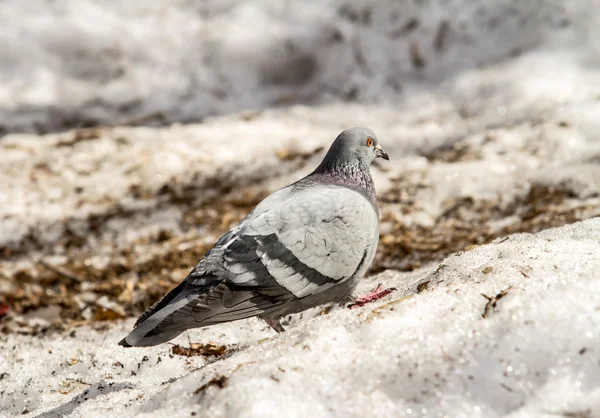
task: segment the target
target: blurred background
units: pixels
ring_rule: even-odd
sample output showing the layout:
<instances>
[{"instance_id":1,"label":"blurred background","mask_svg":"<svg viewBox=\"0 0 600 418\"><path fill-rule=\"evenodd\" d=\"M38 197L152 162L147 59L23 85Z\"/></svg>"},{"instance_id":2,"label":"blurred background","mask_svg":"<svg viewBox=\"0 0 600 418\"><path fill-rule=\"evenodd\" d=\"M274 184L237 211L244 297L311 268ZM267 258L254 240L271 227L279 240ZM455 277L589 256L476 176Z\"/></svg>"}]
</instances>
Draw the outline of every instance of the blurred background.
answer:
<instances>
[{"instance_id":1,"label":"blurred background","mask_svg":"<svg viewBox=\"0 0 600 418\"><path fill-rule=\"evenodd\" d=\"M513 80L497 80L470 100L465 95L474 93L455 81L470 71L509 62L545 46L555 50L555 61L572 60L580 53L590 67L598 63L595 1L578 0L486 1L436 0L295 2L291 1L170 1L124 2L118 1L30 0L22 2L4 1L0 6L0 17L3 23L0 35L0 132L46 133L81 127L124 125L164 126L173 123L199 122L208 117L246 110L295 105L356 102L399 107L415 94L432 89L447 96L468 115L479 110L477 102L496 95L498 100L522 93ZM567 64L545 62L546 73Z\"/></svg>"},{"instance_id":2,"label":"blurred background","mask_svg":"<svg viewBox=\"0 0 600 418\"><path fill-rule=\"evenodd\" d=\"M443 0L297 2L285 1L146 1L33 0L0 2L0 153L0 295L3 331L27 333L137 315L181 279L212 244L269 193L311 171L336 135L347 126L364 125L376 130L393 162L373 168L382 208L382 241L372 273L391 268L410 271L472 244L480 244L512 232L532 232L598 215L599 144L598 115L600 99L597 3L592 1L481 1Z\"/></svg>"}]
</instances>

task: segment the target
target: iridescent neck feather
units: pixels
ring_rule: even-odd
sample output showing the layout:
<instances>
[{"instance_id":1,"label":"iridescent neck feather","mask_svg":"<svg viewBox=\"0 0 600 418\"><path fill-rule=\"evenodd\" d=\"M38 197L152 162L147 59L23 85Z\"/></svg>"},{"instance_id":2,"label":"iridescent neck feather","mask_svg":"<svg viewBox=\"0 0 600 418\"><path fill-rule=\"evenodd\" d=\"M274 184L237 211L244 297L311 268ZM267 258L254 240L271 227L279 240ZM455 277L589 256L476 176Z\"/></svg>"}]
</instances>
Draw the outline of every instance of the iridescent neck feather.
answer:
<instances>
[{"instance_id":1,"label":"iridescent neck feather","mask_svg":"<svg viewBox=\"0 0 600 418\"><path fill-rule=\"evenodd\" d=\"M369 169L361 162L357 160L347 160L345 161L335 160L330 162L323 161L315 171L300 181L305 182L324 184L331 184L349 188L360 193L368 199L372 204L378 213L378 206L375 188Z\"/></svg>"}]
</instances>

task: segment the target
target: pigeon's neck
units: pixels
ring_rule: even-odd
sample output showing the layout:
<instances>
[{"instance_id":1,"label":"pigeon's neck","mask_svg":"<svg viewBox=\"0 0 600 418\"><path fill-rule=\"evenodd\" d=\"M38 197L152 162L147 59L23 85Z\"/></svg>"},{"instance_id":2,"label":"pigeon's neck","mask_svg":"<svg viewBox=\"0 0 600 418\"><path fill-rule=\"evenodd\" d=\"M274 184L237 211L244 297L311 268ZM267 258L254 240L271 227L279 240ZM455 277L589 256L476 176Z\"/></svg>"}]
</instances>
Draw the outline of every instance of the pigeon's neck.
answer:
<instances>
[{"instance_id":1,"label":"pigeon's neck","mask_svg":"<svg viewBox=\"0 0 600 418\"><path fill-rule=\"evenodd\" d=\"M365 196L373 205L378 213L378 207L376 193L374 184L368 167L365 167L362 163L357 161L349 162L343 162L337 161L329 162L323 161L310 176L313 180L320 183L340 185L357 191Z\"/></svg>"}]
</instances>

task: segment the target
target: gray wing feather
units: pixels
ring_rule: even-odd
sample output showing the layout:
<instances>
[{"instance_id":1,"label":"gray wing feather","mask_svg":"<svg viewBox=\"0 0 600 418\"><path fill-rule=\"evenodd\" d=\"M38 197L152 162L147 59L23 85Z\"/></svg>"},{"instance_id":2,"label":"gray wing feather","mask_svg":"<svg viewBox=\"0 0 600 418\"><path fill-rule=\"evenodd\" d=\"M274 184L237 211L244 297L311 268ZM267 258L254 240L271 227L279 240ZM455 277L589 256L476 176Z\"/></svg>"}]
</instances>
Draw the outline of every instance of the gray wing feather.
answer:
<instances>
[{"instance_id":1,"label":"gray wing feather","mask_svg":"<svg viewBox=\"0 0 600 418\"><path fill-rule=\"evenodd\" d=\"M268 276L257 276L255 272L235 263L239 256L235 251L236 245L226 249L225 257L232 261L226 268L228 280L236 284L251 277L251 282L260 284L262 280L272 279L299 298L324 290L353 276L357 269L366 251L376 245L378 238L378 219L376 211L366 199L358 193L346 188L335 186L317 186L298 193L283 201L279 205L266 209L245 220L240 226L239 235L246 248L256 255L257 259L268 270ZM237 276L239 271L252 272L250 276L244 275ZM248 253L240 257L252 258Z\"/></svg>"}]
</instances>

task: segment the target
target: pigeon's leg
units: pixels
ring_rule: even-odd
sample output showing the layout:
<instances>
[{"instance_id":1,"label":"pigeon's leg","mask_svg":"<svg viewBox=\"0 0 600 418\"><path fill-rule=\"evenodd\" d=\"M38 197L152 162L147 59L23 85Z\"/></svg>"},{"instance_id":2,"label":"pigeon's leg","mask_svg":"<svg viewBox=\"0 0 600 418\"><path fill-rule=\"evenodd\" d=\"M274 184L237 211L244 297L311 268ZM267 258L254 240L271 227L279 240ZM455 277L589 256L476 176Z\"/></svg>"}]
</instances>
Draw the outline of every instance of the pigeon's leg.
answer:
<instances>
[{"instance_id":1,"label":"pigeon's leg","mask_svg":"<svg viewBox=\"0 0 600 418\"><path fill-rule=\"evenodd\" d=\"M382 285L378 284L377 288L371 292L365 295L360 296L355 299L353 303L348 306L349 309L357 308L369 303L376 301L382 298L395 291L396 289L392 287L392 288L383 289Z\"/></svg>"},{"instance_id":2,"label":"pigeon's leg","mask_svg":"<svg viewBox=\"0 0 600 418\"><path fill-rule=\"evenodd\" d=\"M266 317L267 318L263 318L268 325L278 333L281 333L285 331L284 327L280 323L279 319L277 319Z\"/></svg>"}]
</instances>

